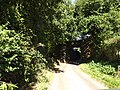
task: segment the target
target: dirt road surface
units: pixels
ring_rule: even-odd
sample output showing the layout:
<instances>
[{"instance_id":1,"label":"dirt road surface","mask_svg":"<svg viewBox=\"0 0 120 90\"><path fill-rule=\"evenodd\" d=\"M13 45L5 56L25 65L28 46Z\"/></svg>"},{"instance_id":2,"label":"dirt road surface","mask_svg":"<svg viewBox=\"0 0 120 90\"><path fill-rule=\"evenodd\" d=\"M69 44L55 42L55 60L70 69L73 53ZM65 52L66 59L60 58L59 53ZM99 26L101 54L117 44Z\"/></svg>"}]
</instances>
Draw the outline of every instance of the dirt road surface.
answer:
<instances>
[{"instance_id":1,"label":"dirt road surface","mask_svg":"<svg viewBox=\"0 0 120 90\"><path fill-rule=\"evenodd\" d=\"M97 90L102 89L106 89L108 88L104 86L104 85L93 79L89 76L81 71L79 68L79 66L69 64L61 63L59 67L57 68L59 68L59 72L55 73L55 76L49 88L47 89L50 90Z\"/></svg>"}]
</instances>

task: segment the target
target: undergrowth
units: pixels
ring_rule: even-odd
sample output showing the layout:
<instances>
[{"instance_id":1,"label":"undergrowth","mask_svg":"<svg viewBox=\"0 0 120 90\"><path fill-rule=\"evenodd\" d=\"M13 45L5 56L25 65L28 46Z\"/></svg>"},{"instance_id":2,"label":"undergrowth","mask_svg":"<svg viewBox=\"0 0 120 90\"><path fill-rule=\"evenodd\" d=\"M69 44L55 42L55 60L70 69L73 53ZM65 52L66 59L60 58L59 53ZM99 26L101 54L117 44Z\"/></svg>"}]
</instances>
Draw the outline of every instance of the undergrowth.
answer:
<instances>
[{"instance_id":1,"label":"undergrowth","mask_svg":"<svg viewBox=\"0 0 120 90\"><path fill-rule=\"evenodd\" d=\"M110 88L120 88L120 77L117 77L116 73L117 75L117 70L113 67L110 65L104 65L106 64L102 62L96 63L93 61L87 64L81 64L80 66L81 70L91 75L91 77L92 77L100 81L106 85Z\"/></svg>"},{"instance_id":2,"label":"undergrowth","mask_svg":"<svg viewBox=\"0 0 120 90\"><path fill-rule=\"evenodd\" d=\"M39 73L42 74L42 71L46 69L47 68L46 66L47 62L46 60L40 52L41 51L35 50L37 49L33 46L32 45L30 40L30 36L25 36L25 34L16 33L15 30L7 30L5 26L0 26L0 90L27 90L25 89L31 86L35 83L36 83L37 79L36 77L37 73L37 72L41 72ZM39 76L43 78L43 76L42 75ZM46 78L45 76L44 78Z\"/></svg>"},{"instance_id":3,"label":"undergrowth","mask_svg":"<svg viewBox=\"0 0 120 90\"><path fill-rule=\"evenodd\" d=\"M38 73L37 77L38 81L34 87L33 85L33 90L47 90L49 87L50 82L52 79L54 75L52 71L50 70L43 70L43 71L42 75L41 73ZM42 76L42 77L41 78L41 76Z\"/></svg>"}]
</instances>

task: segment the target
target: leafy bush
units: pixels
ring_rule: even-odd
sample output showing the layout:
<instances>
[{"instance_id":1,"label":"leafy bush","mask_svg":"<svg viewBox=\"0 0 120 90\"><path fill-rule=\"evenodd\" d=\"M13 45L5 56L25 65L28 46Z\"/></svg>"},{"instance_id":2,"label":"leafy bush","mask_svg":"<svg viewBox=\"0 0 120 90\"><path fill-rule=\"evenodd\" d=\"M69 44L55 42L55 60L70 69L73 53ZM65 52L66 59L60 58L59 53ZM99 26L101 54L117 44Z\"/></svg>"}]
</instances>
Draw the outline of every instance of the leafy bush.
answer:
<instances>
[{"instance_id":1,"label":"leafy bush","mask_svg":"<svg viewBox=\"0 0 120 90\"><path fill-rule=\"evenodd\" d=\"M34 81L35 83L36 79L35 76L37 71L40 70L38 71L42 72L42 69L45 68L45 60L41 54L36 50L35 49L35 48L30 46L30 37L28 37L23 34L18 34L13 30L6 30L5 27L1 26L0 27L0 81L3 81L9 83L17 84L18 87L23 87L21 86L26 85Z\"/></svg>"},{"instance_id":2,"label":"leafy bush","mask_svg":"<svg viewBox=\"0 0 120 90\"><path fill-rule=\"evenodd\" d=\"M105 65L107 66L103 66L101 69L101 73L102 72L109 75L114 75L115 73L115 68L111 67L111 65Z\"/></svg>"},{"instance_id":3,"label":"leafy bush","mask_svg":"<svg viewBox=\"0 0 120 90\"><path fill-rule=\"evenodd\" d=\"M102 62L96 63L93 61L87 64L81 64L80 66L81 70L91 75L91 77L95 78L100 81L107 85L108 87L112 88L116 88L120 87L120 78L119 77L115 77L115 75L114 75L116 71L115 72L115 68L110 65L105 65L105 61L104 63Z\"/></svg>"},{"instance_id":4,"label":"leafy bush","mask_svg":"<svg viewBox=\"0 0 120 90\"><path fill-rule=\"evenodd\" d=\"M116 73L115 68L110 65L103 65L105 64L101 62L99 63L94 63L94 61L93 61L89 64L90 68L90 69L94 69L95 68L99 71L105 74L110 75L114 75Z\"/></svg>"},{"instance_id":5,"label":"leafy bush","mask_svg":"<svg viewBox=\"0 0 120 90\"><path fill-rule=\"evenodd\" d=\"M15 90L13 89L18 88L16 85L9 83L4 82L0 82L0 90Z\"/></svg>"}]
</instances>

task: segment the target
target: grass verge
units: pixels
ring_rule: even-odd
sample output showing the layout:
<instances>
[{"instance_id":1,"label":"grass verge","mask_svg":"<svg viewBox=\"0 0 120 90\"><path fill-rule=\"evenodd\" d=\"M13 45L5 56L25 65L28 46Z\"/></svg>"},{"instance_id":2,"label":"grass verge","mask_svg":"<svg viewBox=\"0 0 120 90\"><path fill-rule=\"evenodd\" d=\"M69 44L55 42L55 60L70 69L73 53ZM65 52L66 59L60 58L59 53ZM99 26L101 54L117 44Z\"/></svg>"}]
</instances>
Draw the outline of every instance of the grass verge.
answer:
<instances>
[{"instance_id":1,"label":"grass verge","mask_svg":"<svg viewBox=\"0 0 120 90\"><path fill-rule=\"evenodd\" d=\"M87 64L82 64L80 65L80 69L84 72L88 74L93 78L95 78L95 79L100 81L110 88L120 88L120 77L116 77L115 74L114 68L109 65L102 65L101 63L97 63L91 62Z\"/></svg>"},{"instance_id":2,"label":"grass verge","mask_svg":"<svg viewBox=\"0 0 120 90\"><path fill-rule=\"evenodd\" d=\"M47 90L49 86L50 82L53 78L54 77L54 73L53 72L48 70L44 70L42 74L38 74L37 77L38 81L34 87L33 86L34 89L32 90Z\"/></svg>"}]
</instances>

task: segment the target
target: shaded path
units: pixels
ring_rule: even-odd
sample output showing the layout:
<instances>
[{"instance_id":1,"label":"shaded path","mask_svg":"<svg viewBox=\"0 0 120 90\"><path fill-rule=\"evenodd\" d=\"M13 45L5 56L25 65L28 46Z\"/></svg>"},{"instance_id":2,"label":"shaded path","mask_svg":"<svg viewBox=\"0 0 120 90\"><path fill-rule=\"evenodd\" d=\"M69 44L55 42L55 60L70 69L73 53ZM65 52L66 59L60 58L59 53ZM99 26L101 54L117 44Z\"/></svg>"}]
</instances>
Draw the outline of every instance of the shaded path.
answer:
<instances>
[{"instance_id":1,"label":"shaded path","mask_svg":"<svg viewBox=\"0 0 120 90\"><path fill-rule=\"evenodd\" d=\"M65 64L62 63L60 66L60 70L64 72L56 73L52 83L48 90L92 90L103 89L107 89L107 87L105 87L105 86L101 84L89 77L89 76L78 69L79 67L75 65Z\"/></svg>"}]
</instances>

